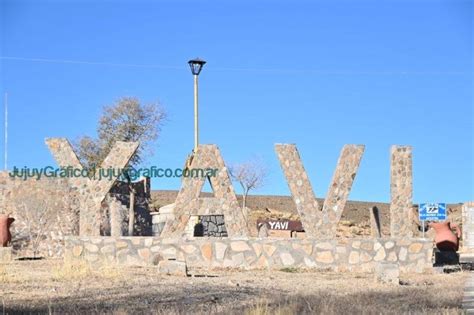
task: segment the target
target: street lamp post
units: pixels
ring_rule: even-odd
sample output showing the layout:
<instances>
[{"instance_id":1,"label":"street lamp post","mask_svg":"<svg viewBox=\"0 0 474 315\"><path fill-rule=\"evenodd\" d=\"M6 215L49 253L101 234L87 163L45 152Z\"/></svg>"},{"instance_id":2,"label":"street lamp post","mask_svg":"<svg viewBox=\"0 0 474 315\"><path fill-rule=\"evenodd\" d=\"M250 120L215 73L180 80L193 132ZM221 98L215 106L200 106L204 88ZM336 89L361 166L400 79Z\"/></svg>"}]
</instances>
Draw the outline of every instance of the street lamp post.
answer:
<instances>
[{"instance_id":1,"label":"street lamp post","mask_svg":"<svg viewBox=\"0 0 474 315\"><path fill-rule=\"evenodd\" d=\"M198 152L197 151L198 146L199 142L198 130L198 77L206 61L205 61L198 58L190 60L188 62L189 66L190 64L191 71L194 77L194 153Z\"/></svg>"}]
</instances>

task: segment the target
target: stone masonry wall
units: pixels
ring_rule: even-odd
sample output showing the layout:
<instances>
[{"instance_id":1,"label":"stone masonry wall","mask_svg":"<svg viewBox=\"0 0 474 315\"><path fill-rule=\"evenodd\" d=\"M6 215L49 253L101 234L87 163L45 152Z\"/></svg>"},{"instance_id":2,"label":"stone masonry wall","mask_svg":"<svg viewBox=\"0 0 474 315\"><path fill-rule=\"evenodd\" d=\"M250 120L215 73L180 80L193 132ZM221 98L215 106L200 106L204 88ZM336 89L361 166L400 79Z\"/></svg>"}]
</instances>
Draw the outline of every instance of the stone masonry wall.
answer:
<instances>
[{"instance_id":1,"label":"stone masonry wall","mask_svg":"<svg viewBox=\"0 0 474 315\"><path fill-rule=\"evenodd\" d=\"M87 261L95 265L110 263L131 266L157 265L160 260L168 259L184 260L189 268L201 267L206 268L277 269L285 267L323 269L328 269L338 271L352 271L369 272L373 271L378 262L390 262L399 263L401 272L423 272L432 268L432 240L391 238L385 239L350 239L328 240L302 239L273 239L223 238L167 239L152 237L123 237L119 238L105 237L68 237L66 241L66 252L65 259L71 261Z\"/></svg>"},{"instance_id":2,"label":"stone masonry wall","mask_svg":"<svg viewBox=\"0 0 474 315\"><path fill-rule=\"evenodd\" d=\"M474 252L474 203L472 200L471 202L467 202L463 204L462 209L462 241L463 239L462 246L462 251L471 253Z\"/></svg>"},{"instance_id":3,"label":"stone masonry wall","mask_svg":"<svg viewBox=\"0 0 474 315\"><path fill-rule=\"evenodd\" d=\"M409 146L394 146L391 147L391 163L390 167L391 177L390 192L391 190L390 215L391 220L390 225L391 237L409 237L413 236L412 225L412 209L413 205L412 198L413 193L412 172L412 148Z\"/></svg>"},{"instance_id":4,"label":"stone masonry wall","mask_svg":"<svg viewBox=\"0 0 474 315\"><path fill-rule=\"evenodd\" d=\"M10 177L7 171L2 171L0 175L0 213L8 214L15 219L11 228L12 238L12 245L16 256L32 256L35 249L36 255L45 256L63 256L63 236L77 234L79 226L78 213L78 205L75 193L68 185L66 179L54 178L43 178L39 181L34 178L24 179Z\"/></svg>"},{"instance_id":5,"label":"stone masonry wall","mask_svg":"<svg viewBox=\"0 0 474 315\"><path fill-rule=\"evenodd\" d=\"M41 179L31 178L26 179L10 177L8 171L1 171L0 176L0 213L9 215L16 219L11 228L12 236L12 244L15 256L33 256L33 247L36 247L38 256L62 257L63 253L63 237L67 235L77 235L79 231L79 214L80 204L77 197L77 191L70 186L67 178L42 177ZM123 194L123 190L118 189L125 184L116 181L117 188L113 187L111 193L107 194L108 198L102 202L102 213L100 222L102 235L110 235L109 212L109 204L111 200L119 199L123 214L123 225L128 229L128 195ZM148 214L147 203L142 201L146 199L140 195L135 198L136 203L137 217L135 228L136 233L143 231L149 224L150 219L144 224L140 218ZM142 194L144 183L141 181L133 184L139 193ZM30 236L38 240L36 245L32 244Z\"/></svg>"},{"instance_id":6,"label":"stone masonry wall","mask_svg":"<svg viewBox=\"0 0 474 315\"><path fill-rule=\"evenodd\" d=\"M200 222L202 225L203 230L202 231L202 236L225 237L229 236L228 235L225 224L223 215L205 215L203 216L199 216L200 220Z\"/></svg>"}]
</instances>

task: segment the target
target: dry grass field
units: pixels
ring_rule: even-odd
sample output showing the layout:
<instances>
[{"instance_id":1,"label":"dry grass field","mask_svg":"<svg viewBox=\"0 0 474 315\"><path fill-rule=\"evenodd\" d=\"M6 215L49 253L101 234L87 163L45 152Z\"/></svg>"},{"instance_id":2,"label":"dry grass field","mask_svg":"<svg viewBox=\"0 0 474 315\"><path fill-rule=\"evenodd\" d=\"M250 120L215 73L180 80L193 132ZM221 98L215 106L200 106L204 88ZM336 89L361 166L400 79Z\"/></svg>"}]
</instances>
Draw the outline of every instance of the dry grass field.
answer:
<instances>
[{"instance_id":1,"label":"dry grass field","mask_svg":"<svg viewBox=\"0 0 474 315\"><path fill-rule=\"evenodd\" d=\"M86 264L67 264L62 260L45 259L35 260L15 261L9 264L0 264L0 293L2 314L247 314L252 315L277 314L462 314L461 304L464 282L469 273L462 272L447 274L403 274L399 286L376 283L372 274L338 273L325 270L309 271L295 269L250 271L222 270L217 271L190 270L190 277L167 276L159 273L156 267L119 267L115 266L99 267ZM388 234L388 204L352 201L347 203L338 230L338 237L369 237L370 229L368 208L376 205L381 211L384 232ZM258 218L299 219L291 196L249 196L248 205L251 209L252 227ZM177 191L153 191L152 197L155 208L173 202ZM450 205L450 218L459 223L459 205Z\"/></svg>"},{"instance_id":2,"label":"dry grass field","mask_svg":"<svg viewBox=\"0 0 474 315\"><path fill-rule=\"evenodd\" d=\"M4 314L44 314L181 314L319 314L461 314L462 290L467 273L436 274L426 275L404 274L399 287L376 283L371 274L339 273L326 271L312 272L291 269L276 271L248 271L240 272L228 270L214 271L190 270L191 276L184 278L159 274L154 267L119 268L112 266L100 269L94 266L65 264L60 260L39 260L35 261L19 261L6 265L0 265L0 295Z\"/></svg>"}]
</instances>

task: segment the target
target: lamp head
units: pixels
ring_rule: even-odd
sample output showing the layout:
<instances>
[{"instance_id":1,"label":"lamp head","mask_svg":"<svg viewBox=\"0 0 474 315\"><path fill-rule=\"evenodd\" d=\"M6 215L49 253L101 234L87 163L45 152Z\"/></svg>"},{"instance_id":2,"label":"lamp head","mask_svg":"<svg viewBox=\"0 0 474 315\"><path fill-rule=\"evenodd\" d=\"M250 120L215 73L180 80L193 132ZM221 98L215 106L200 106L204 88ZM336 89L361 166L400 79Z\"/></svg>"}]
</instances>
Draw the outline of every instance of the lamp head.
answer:
<instances>
[{"instance_id":1,"label":"lamp head","mask_svg":"<svg viewBox=\"0 0 474 315\"><path fill-rule=\"evenodd\" d=\"M207 61L202 60L198 58L196 58L188 61L188 65L189 64L193 75L199 75L202 69L202 68L206 62Z\"/></svg>"}]
</instances>

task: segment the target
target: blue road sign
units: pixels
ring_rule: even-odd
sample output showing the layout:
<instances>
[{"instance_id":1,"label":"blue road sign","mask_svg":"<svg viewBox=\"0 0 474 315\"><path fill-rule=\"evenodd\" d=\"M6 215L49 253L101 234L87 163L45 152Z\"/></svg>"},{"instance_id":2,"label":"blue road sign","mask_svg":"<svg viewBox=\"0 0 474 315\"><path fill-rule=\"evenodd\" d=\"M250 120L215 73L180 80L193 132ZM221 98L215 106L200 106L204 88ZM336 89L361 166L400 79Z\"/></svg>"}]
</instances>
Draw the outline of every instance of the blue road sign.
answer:
<instances>
[{"instance_id":1,"label":"blue road sign","mask_svg":"<svg viewBox=\"0 0 474 315\"><path fill-rule=\"evenodd\" d=\"M423 203L419 205L419 220L422 221L442 221L447 219L446 204L447 203Z\"/></svg>"}]
</instances>

